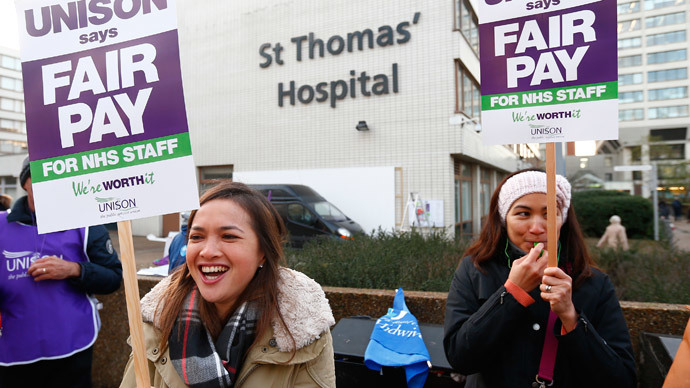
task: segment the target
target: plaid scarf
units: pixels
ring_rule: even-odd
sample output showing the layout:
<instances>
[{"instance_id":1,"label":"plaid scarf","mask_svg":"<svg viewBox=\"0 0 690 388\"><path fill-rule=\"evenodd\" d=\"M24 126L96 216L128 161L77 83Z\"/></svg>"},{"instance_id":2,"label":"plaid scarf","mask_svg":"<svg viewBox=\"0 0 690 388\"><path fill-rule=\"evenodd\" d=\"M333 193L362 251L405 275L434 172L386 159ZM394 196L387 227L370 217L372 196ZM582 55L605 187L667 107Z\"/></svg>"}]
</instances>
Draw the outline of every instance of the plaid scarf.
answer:
<instances>
[{"instance_id":1,"label":"plaid scarf","mask_svg":"<svg viewBox=\"0 0 690 388\"><path fill-rule=\"evenodd\" d=\"M200 319L199 302L201 296L195 286L186 298L182 309L173 327L169 340L170 357L175 369L189 387L200 388L233 387L236 381L236 376L244 360L245 353L254 340L258 314L255 305L246 302L239 306L229 319L215 343Z\"/></svg>"}]
</instances>

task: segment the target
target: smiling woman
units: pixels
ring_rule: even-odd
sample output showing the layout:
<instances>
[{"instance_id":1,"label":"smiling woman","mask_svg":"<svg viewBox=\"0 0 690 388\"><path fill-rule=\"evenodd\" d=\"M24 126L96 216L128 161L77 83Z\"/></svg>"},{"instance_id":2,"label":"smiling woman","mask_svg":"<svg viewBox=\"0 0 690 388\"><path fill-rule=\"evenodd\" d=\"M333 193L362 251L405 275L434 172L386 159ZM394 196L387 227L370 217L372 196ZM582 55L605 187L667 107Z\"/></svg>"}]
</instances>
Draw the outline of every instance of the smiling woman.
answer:
<instances>
[{"instance_id":1,"label":"smiling woman","mask_svg":"<svg viewBox=\"0 0 690 388\"><path fill-rule=\"evenodd\" d=\"M284 259L282 247L286 231L280 216L264 196L243 184L230 182L218 185L208 190L200 199L201 207L190 214L186 262L142 299L142 312L149 364L153 387L280 387L297 385L308 387L336 387L332 341L329 328L335 323L328 302L320 286L305 275L280 266ZM121 387L136 387L133 364L130 358Z\"/></svg>"}]
</instances>

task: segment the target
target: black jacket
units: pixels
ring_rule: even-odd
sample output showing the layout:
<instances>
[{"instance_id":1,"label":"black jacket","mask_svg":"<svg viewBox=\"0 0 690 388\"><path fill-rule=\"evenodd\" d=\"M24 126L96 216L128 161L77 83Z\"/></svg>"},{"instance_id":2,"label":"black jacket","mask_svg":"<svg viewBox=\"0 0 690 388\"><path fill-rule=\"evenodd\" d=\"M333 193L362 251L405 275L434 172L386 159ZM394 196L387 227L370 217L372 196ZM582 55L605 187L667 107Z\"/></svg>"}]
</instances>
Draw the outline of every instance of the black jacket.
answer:
<instances>
[{"instance_id":1,"label":"black jacket","mask_svg":"<svg viewBox=\"0 0 690 388\"><path fill-rule=\"evenodd\" d=\"M525 308L503 287L510 271L508 262L523 256L524 252L509 248L510 259L504 252L483 264L484 274L475 267L470 257L464 258L454 275L446 304L444 346L448 362L459 372L468 376L466 387L531 387L538 372L550 306L540 296L538 287L529 294L536 302ZM636 387L636 374L632 347L627 327L614 288L607 275L593 268L594 275L586 280L573 294L573 303L580 316L576 329L562 336L560 320L556 321L554 331L558 344L553 387L614 387L619 388Z\"/></svg>"},{"instance_id":2,"label":"black jacket","mask_svg":"<svg viewBox=\"0 0 690 388\"><path fill-rule=\"evenodd\" d=\"M116 252L113 248L108 232L103 225L89 226L87 242L87 255L90 261L78 263L81 267L81 275L77 278L69 278L68 280L72 285L89 294L107 294L115 291L119 288L122 278L122 268ZM35 216L28 207L28 198L24 196L16 201L7 217L8 222L19 222L28 225L35 225Z\"/></svg>"}]
</instances>

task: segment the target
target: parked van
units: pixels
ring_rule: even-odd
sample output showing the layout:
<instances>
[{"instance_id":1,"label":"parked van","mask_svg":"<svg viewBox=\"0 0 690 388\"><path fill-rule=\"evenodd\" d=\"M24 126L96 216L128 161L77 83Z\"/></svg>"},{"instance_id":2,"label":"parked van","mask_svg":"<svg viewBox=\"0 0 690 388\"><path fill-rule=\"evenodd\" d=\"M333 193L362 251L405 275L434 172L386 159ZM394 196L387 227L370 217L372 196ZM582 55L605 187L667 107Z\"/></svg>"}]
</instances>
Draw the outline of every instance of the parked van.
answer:
<instances>
[{"instance_id":1,"label":"parked van","mask_svg":"<svg viewBox=\"0 0 690 388\"><path fill-rule=\"evenodd\" d=\"M363 233L361 226L344 214L336 207L308 186L291 184L253 184L248 185L267 196L283 219L289 232L290 244L294 247L302 247L304 243L319 236L332 236L336 238L351 239L355 234Z\"/></svg>"}]
</instances>

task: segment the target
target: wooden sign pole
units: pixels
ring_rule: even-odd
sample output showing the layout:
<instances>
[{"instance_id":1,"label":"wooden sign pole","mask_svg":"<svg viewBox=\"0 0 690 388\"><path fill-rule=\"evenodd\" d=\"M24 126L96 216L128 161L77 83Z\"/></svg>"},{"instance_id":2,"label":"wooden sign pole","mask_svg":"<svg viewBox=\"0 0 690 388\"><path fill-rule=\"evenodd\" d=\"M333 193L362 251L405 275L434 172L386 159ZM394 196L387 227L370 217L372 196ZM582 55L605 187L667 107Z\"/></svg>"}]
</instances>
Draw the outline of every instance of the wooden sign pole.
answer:
<instances>
[{"instance_id":1,"label":"wooden sign pole","mask_svg":"<svg viewBox=\"0 0 690 388\"><path fill-rule=\"evenodd\" d=\"M136 376L137 388L150 388L150 379L147 364L145 348L145 342L141 314L139 290L136 273L136 266L131 227L131 220L117 222L119 243L123 273L124 284L130 332L130 336L133 352L134 371Z\"/></svg>"},{"instance_id":2,"label":"wooden sign pole","mask_svg":"<svg viewBox=\"0 0 690 388\"><path fill-rule=\"evenodd\" d=\"M555 143L546 143L546 165L547 187L547 237L548 267L558 267L558 235L557 225L556 182L556 176L555 172L556 168L555 147Z\"/></svg>"}]
</instances>

